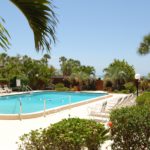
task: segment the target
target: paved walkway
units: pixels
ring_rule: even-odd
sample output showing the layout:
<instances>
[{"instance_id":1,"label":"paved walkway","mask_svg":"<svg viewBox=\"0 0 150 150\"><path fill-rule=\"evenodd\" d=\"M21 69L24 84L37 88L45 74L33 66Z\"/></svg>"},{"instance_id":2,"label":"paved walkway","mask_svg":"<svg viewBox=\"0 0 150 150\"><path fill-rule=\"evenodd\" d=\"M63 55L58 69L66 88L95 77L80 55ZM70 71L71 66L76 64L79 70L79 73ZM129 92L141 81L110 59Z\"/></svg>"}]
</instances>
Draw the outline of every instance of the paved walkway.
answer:
<instances>
[{"instance_id":1,"label":"paved walkway","mask_svg":"<svg viewBox=\"0 0 150 150\"><path fill-rule=\"evenodd\" d=\"M53 123L55 123L63 119L64 118L68 118L70 113L70 117L76 117L85 118L89 118L90 120L88 113L88 109L91 105L100 104L106 100L105 98L105 100L101 100L97 102L92 103L80 106L66 110L53 114L43 117L32 119L28 119L20 121L21 120L0 120L0 150L17 150L18 148L17 144L15 143L18 141L19 137L20 136L31 131L39 128L43 128L48 126ZM103 146L102 150L103 149L107 149L105 148L109 143L110 142L106 142ZM113 98L120 96L119 94L115 94L114 93ZM112 98L107 99L110 100L112 100Z\"/></svg>"}]
</instances>

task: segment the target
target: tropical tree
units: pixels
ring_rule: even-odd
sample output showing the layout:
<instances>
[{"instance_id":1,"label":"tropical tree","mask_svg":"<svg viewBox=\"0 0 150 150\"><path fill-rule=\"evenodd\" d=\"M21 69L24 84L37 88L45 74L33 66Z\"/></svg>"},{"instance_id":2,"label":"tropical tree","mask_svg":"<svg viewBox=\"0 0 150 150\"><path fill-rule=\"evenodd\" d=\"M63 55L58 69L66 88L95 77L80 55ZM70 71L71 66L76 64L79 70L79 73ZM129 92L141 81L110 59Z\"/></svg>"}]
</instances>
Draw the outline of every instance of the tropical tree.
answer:
<instances>
[{"instance_id":1,"label":"tropical tree","mask_svg":"<svg viewBox=\"0 0 150 150\"><path fill-rule=\"evenodd\" d=\"M80 66L81 66L80 62L77 60L72 59L68 59L63 56L62 58L61 56L59 60L60 64L61 70L64 77L70 76L73 72L77 72L78 71Z\"/></svg>"},{"instance_id":2,"label":"tropical tree","mask_svg":"<svg viewBox=\"0 0 150 150\"><path fill-rule=\"evenodd\" d=\"M28 21L29 25L30 26L32 30L34 35L35 47L37 51L47 49L45 50L50 51L51 45L51 43L56 41L55 30L57 22L57 19L54 11L53 10L54 6L52 4L51 0L10 0L15 6L19 8L19 9L24 15ZM10 44L8 40L9 38L9 34L3 25L4 21L5 20L1 19L0 26L0 47L5 50L8 49L8 48Z\"/></svg>"},{"instance_id":3,"label":"tropical tree","mask_svg":"<svg viewBox=\"0 0 150 150\"><path fill-rule=\"evenodd\" d=\"M150 73L148 73L147 78L149 81L150 79Z\"/></svg>"},{"instance_id":4,"label":"tropical tree","mask_svg":"<svg viewBox=\"0 0 150 150\"><path fill-rule=\"evenodd\" d=\"M3 67L7 61L7 54L5 53L1 53L0 56L0 66Z\"/></svg>"},{"instance_id":5,"label":"tropical tree","mask_svg":"<svg viewBox=\"0 0 150 150\"><path fill-rule=\"evenodd\" d=\"M80 67L80 69L81 71L86 73L86 74L95 76L95 68L92 66L86 66L84 65Z\"/></svg>"},{"instance_id":6,"label":"tropical tree","mask_svg":"<svg viewBox=\"0 0 150 150\"><path fill-rule=\"evenodd\" d=\"M149 78L148 76L143 76L142 78L141 76L140 83L140 87L142 90L143 91L149 90L150 89L150 85Z\"/></svg>"},{"instance_id":7,"label":"tropical tree","mask_svg":"<svg viewBox=\"0 0 150 150\"><path fill-rule=\"evenodd\" d=\"M115 59L113 63L111 63L108 67L104 69L105 74L104 76L104 80L109 80L113 83L113 87L117 89L121 89L121 88L125 83L133 80L134 78L135 70L134 72L134 67L130 65L124 60L120 61L120 60Z\"/></svg>"},{"instance_id":8,"label":"tropical tree","mask_svg":"<svg viewBox=\"0 0 150 150\"><path fill-rule=\"evenodd\" d=\"M6 65L7 59L7 54L5 53L1 53L0 56L0 80L6 80L4 79L8 80L6 79L4 73L5 75L6 71L4 67L5 63Z\"/></svg>"},{"instance_id":9,"label":"tropical tree","mask_svg":"<svg viewBox=\"0 0 150 150\"><path fill-rule=\"evenodd\" d=\"M0 40L1 38L0 42L0 46L2 49L7 50L8 49L10 45L9 40L10 36L6 29L3 25L4 21L5 23L4 18L3 20L0 16Z\"/></svg>"},{"instance_id":10,"label":"tropical tree","mask_svg":"<svg viewBox=\"0 0 150 150\"><path fill-rule=\"evenodd\" d=\"M21 79L22 83L30 85L33 89L43 89L49 85L51 80L51 78L55 73L56 69L52 66L48 67L48 66L43 59L43 58L40 60L35 60L27 56L28 55L23 56L19 56L19 55L11 57L4 53L3 53L1 54L0 55L1 64L0 73L0 80L4 80L9 81L14 79L17 78Z\"/></svg>"},{"instance_id":11,"label":"tropical tree","mask_svg":"<svg viewBox=\"0 0 150 150\"><path fill-rule=\"evenodd\" d=\"M150 53L150 34L149 34L145 36L144 36L143 40L140 44L139 48L138 49L138 53L142 55L144 55Z\"/></svg>"},{"instance_id":12,"label":"tropical tree","mask_svg":"<svg viewBox=\"0 0 150 150\"><path fill-rule=\"evenodd\" d=\"M88 74L87 74L84 72L79 71L81 72L72 73L70 77L69 76L70 81L74 81L75 80L79 85L79 89L82 90L84 82L86 85L89 78Z\"/></svg>"},{"instance_id":13,"label":"tropical tree","mask_svg":"<svg viewBox=\"0 0 150 150\"><path fill-rule=\"evenodd\" d=\"M71 86L74 84L80 85L79 86L79 88L82 89L84 85L87 87L89 86L87 85L93 83L93 79L95 78L95 68L93 66L89 66L81 65L80 61L72 59L68 59L63 56L62 58L61 56L59 60L62 73L65 79L70 82Z\"/></svg>"},{"instance_id":14,"label":"tropical tree","mask_svg":"<svg viewBox=\"0 0 150 150\"><path fill-rule=\"evenodd\" d=\"M51 57L49 54L44 54L43 58L42 59L44 63L48 66L48 60L52 58Z\"/></svg>"},{"instance_id":15,"label":"tropical tree","mask_svg":"<svg viewBox=\"0 0 150 150\"><path fill-rule=\"evenodd\" d=\"M28 66L26 65L27 68L24 68L27 73L29 81L28 85L29 84L33 89L43 89L49 85L50 83L51 77L53 74L54 69L49 68L45 62L43 62L43 59L39 60L33 60L32 58L32 61L29 60Z\"/></svg>"},{"instance_id":16,"label":"tropical tree","mask_svg":"<svg viewBox=\"0 0 150 150\"><path fill-rule=\"evenodd\" d=\"M63 76L69 76L73 73L82 72L86 73L88 75L95 75L95 68L93 66L89 66L81 65L80 61L72 59L68 59L63 56L62 58L61 56L59 60L61 69Z\"/></svg>"}]
</instances>

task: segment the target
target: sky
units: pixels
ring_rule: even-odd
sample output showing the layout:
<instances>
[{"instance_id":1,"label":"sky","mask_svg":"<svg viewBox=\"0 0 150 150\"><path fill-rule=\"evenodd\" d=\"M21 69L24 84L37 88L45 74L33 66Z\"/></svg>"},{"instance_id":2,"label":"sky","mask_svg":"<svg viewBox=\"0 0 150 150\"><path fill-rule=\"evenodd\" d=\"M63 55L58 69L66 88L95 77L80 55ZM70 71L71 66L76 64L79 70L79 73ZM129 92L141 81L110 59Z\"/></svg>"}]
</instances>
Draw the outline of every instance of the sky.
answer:
<instances>
[{"instance_id":1,"label":"sky","mask_svg":"<svg viewBox=\"0 0 150 150\"><path fill-rule=\"evenodd\" d=\"M96 75L103 75L103 69L105 68L116 59L122 60L125 59L129 64L134 66L136 73L140 73L142 75L147 75L150 71L150 54L144 56L140 56L137 52L139 45L142 40L144 35L150 34L150 0L83 0L53 0L53 4L56 6L55 11L57 15L59 22L56 29L57 40L56 44L52 46L52 49L50 53L51 57L49 64L59 69L59 58L62 56L78 60L84 65L94 66L96 70ZM27 55L35 59L40 59L44 54L44 52L36 52L34 45L34 41L33 34L30 28L26 19L20 11L8 0L1 0L0 5L0 16L4 18L6 22L5 25L11 36L10 40L11 44L10 48L7 52L8 55L14 56L18 54L23 55ZM4 52L1 48L0 53Z\"/></svg>"}]
</instances>

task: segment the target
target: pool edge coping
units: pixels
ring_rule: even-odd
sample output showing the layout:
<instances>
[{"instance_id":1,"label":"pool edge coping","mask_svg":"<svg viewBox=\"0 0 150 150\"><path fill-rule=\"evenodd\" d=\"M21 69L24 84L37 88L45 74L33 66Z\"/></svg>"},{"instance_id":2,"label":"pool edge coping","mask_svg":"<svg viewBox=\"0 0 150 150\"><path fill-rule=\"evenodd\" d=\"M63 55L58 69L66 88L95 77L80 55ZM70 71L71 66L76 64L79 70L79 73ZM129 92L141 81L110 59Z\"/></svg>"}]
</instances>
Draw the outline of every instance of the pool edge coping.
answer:
<instances>
[{"instance_id":1,"label":"pool edge coping","mask_svg":"<svg viewBox=\"0 0 150 150\"><path fill-rule=\"evenodd\" d=\"M99 101L105 99L112 97L112 95L110 94L106 95L105 95L101 97L93 98L88 100L75 103L69 104L63 106L55 107L57 108L47 109L48 110L33 113L23 114L0 114L0 120L15 120L30 119L41 117L46 117L48 115L52 114L65 110L80 106L91 103Z\"/></svg>"}]
</instances>

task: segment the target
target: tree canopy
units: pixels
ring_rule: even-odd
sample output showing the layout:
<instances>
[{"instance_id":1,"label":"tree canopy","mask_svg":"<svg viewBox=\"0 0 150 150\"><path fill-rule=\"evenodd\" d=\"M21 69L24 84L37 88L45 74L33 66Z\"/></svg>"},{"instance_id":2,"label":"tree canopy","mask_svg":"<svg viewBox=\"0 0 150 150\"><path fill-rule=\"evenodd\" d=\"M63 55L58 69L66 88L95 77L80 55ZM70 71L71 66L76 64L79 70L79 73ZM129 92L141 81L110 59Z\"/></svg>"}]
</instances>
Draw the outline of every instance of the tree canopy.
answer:
<instances>
[{"instance_id":1,"label":"tree canopy","mask_svg":"<svg viewBox=\"0 0 150 150\"><path fill-rule=\"evenodd\" d=\"M68 59L63 56L59 59L61 69L63 76L70 76L71 74L80 73L78 72L83 72L88 75L95 75L95 70L93 66L89 66L81 65L80 61L72 59Z\"/></svg>"},{"instance_id":2,"label":"tree canopy","mask_svg":"<svg viewBox=\"0 0 150 150\"><path fill-rule=\"evenodd\" d=\"M68 59L63 56L61 57L60 57L59 61L60 63L61 71L65 79L69 80L70 82L74 82L74 81L78 83L80 87L81 90L83 86L83 83L84 85L88 85L90 84L90 80L93 80L95 77L95 68L93 66L89 66L81 65L81 62L77 60L72 59Z\"/></svg>"},{"instance_id":3,"label":"tree canopy","mask_svg":"<svg viewBox=\"0 0 150 150\"><path fill-rule=\"evenodd\" d=\"M23 84L27 84L31 86L33 89L44 88L50 84L51 75L52 77L55 73L55 69L56 70L53 66L48 66L47 61L45 61L45 54L41 60L36 60L31 58L26 55L22 56L18 55L15 57L14 56L12 57L8 56L6 53L2 53L1 55L0 53L0 68L1 66L0 73L0 78L2 79L6 79L9 81L16 77L17 78L21 79Z\"/></svg>"},{"instance_id":4,"label":"tree canopy","mask_svg":"<svg viewBox=\"0 0 150 150\"><path fill-rule=\"evenodd\" d=\"M142 55L144 55L150 53L150 34L146 35L143 39L143 40L140 44L139 48L138 49L138 53Z\"/></svg>"},{"instance_id":5,"label":"tree canopy","mask_svg":"<svg viewBox=\"0 0 150 150\"><path fill-rule=\"evenodd\" d=\"M4 26L3 23L5 22L4 19L0 18L0 40L1 38L0 43L0 47L5 50L7 50L8 49L10 45L9 40L10 36L8 32Z\"/></svg>"},{"instance_id":6,"label":"tree canopy","mask_svg":"<svg viewBox=\"0 0 150 150\"><path fill-rule=\"evenodd\" d=\"M19 10L23 13L27 20L31 29L32 29L34 35L35 47L37 51L47 49L45 50L50 51L51 47L51 43L56 41L55 29L57 24L57 19L54 11L54 7L52 4L51 0L10 0ZM2 20L0 23L0 46L3 50L7 50L10 44L9 41L8 42L10 36L2 23L4 20L0 19Z\"/></svg>"},{"instance_id":7,"label":"tree canopy","mask_svg":"<svg viewBox=\"0 0 150 150\"><path fill-rule=\"evenodd\" d=\"M113 83L113 87L119 89L120 89L123 84L127 82L132 81L134 78L135 73L134 68L134 67L130 65L124 60L120 61L122 60L119 60L115 59L108 67L104 69L104 74L105 72L104 79L107 80L108 80L112 82Z\"/></svg>"}]
</instances>

